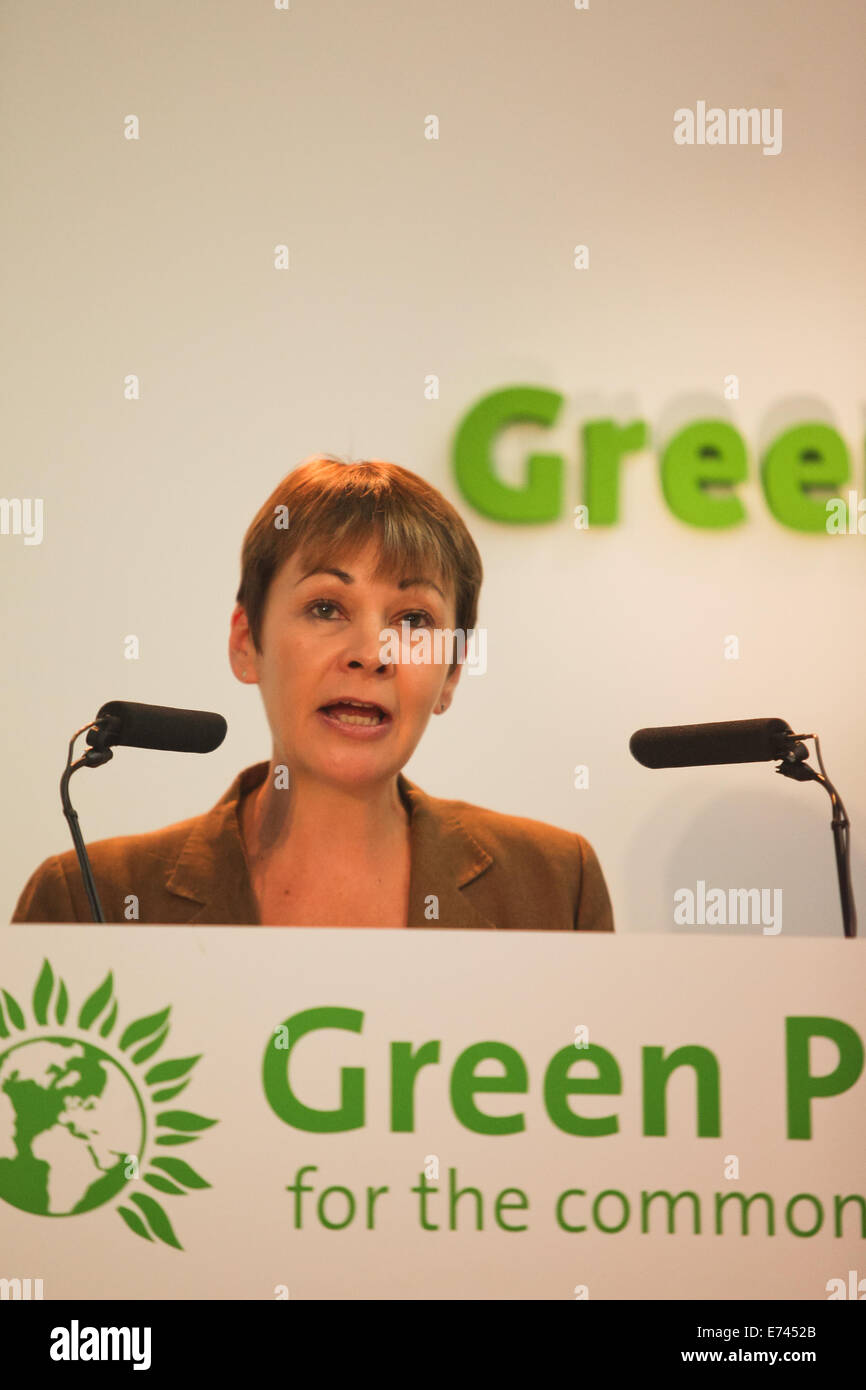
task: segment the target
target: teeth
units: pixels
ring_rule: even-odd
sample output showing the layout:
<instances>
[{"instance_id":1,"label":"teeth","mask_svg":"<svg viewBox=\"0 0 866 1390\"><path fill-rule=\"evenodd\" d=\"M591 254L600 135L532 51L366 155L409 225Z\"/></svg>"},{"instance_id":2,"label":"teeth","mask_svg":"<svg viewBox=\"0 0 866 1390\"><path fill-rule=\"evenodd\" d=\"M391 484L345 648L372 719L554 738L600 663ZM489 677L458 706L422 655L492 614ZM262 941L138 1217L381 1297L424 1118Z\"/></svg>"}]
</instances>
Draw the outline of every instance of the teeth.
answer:
<instances>
[{"instance_id":1,"label":"teeth","mask_svg":"<svg viewBox=\"0 0 866 1390\"><path fill-rule=\"evenodd\" d=\"M327 711L332 718L344 723L371 726L377 725L384 721L385 715L379 708L361 702L351 701L340 701L337 705L328 707ZM356 714L351 714L345 711L347 706L360 711Z\"/></svg>"}]
</instances>

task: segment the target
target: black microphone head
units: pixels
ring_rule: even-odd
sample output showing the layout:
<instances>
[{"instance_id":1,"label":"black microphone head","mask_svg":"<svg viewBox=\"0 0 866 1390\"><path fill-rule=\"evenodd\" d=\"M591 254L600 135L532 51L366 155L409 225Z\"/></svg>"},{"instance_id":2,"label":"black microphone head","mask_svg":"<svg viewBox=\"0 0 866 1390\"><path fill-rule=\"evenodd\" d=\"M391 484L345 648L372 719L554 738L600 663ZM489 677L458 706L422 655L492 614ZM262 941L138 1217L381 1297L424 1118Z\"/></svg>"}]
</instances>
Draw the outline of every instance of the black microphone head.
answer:
<instances>
[{"instance_id":1,"label":"black microphone head","mask_svg":"<svg viewBox=\"0 0 866 1390\"><path fill-rule=\"evenodd\" d=\"M227 732L227 722L220 714L122 701L112 701L103 705L97 714L95 723L102 721L99 730L89 730L85 740L92 745L102 748L115 745L184 752L208 753L221 745Z\"/></svg>"},{"instance_id":2,"label":"black microphone head","mask_svg":"<svg viewBox=\"0 0 866 1390\"><path fill-rule=\"evenodd\" d=\"M789 724L781 718L770 718L639 729L630 737L629 750L638 762L649 768L659 768L726 764L779 759L786 755L793 734Z\"/></svg>"}]
</instances>

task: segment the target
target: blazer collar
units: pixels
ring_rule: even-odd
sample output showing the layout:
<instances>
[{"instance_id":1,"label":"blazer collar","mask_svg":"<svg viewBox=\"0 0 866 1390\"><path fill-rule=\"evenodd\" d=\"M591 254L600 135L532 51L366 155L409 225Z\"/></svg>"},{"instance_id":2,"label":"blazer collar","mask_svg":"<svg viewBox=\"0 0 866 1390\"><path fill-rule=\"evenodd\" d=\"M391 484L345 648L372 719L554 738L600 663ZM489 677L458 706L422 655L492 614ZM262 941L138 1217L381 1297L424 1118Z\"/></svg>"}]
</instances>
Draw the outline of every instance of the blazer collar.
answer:
<instances>
[{"instance_id":1,"label":"blazer collar","mask_svg":"<svg viewBox=\"0 0 866 1390\"><path fill-rule=\"evenodd\" d=\"M456 804L429 795L400 772L397 787L410 815L411 864L408 927L495 929L496 924L474 907L462 891L491 865L493 856L462 823ZM189 918L190 922L260 923L237 812L241 798L262 782L270 767L267 760L242 770L211 811L197 818L165 883L170 892L199 904L201 909Z\"/></svg>"}]
</instances>

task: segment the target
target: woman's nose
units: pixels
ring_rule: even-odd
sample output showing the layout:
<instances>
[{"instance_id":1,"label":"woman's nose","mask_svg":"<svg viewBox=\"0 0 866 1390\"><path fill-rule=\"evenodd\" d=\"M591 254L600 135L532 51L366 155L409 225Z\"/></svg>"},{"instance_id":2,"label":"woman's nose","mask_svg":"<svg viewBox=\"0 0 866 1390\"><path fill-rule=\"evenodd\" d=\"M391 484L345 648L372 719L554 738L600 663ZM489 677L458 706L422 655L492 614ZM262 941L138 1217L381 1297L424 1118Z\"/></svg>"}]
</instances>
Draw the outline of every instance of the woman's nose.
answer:
<instances>
[{"instance_id":1,"label":"woman's nose","mask_svg":"<svg viewBox=\"0 0 866 1390\"><path fill-rule=\"evenodd\" d=\"M360 664L369 669L392 666L394 662L395 652L400 642L400 630L387 627L381 618L374 617L353 623L347 634L346 645L346 659L349 664Z\"/></svg>"}]
</instances>

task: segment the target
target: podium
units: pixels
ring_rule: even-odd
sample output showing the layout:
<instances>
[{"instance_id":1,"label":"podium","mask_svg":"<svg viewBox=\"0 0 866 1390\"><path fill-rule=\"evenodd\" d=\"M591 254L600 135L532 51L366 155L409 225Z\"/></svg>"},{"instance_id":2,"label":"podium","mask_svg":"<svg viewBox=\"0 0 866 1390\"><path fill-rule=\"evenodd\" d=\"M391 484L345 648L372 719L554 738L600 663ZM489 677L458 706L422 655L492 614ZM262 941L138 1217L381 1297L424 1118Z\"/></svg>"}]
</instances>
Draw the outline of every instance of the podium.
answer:
<instances>
[{"instance_id":1,"label":"podium","mask_svg":"<svg viewBox=\"0 0 866 1390\"><path fill-rule=\"evenodd\" d=\"M866 944L844 940L485 931L29 925L2 928L0 951L0 1277L47 1299L804 1299L853 1298L866 1269L866 1077L864 1067Z\"/></svg>"}]
</instances>

